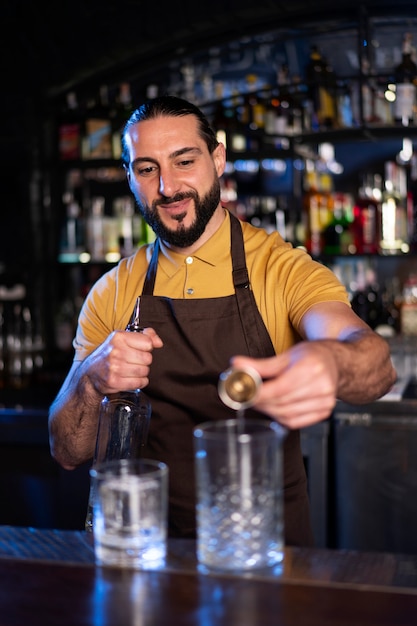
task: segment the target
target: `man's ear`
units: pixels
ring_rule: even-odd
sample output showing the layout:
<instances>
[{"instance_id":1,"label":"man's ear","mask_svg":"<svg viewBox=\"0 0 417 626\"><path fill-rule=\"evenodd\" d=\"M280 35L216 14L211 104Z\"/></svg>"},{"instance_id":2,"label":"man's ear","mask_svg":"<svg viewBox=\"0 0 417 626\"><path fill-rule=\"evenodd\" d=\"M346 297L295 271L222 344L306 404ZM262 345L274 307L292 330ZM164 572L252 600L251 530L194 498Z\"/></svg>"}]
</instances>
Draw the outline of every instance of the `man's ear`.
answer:
<instances>
[{"instance_id":1,"label":"man's ear","mask_svg":"<svg viewBox=\"0 0 417 626\"><path fill-rule=\"evenodd\" d=\"M131 180L130 167L125 164L124 163L123 167L125 171L126 177L130 188L131 186Z\"/></svg>"},{"instance_id":2,"label":"man's ear","mask_svg":"<svg viewBox=\"0 0 417 626\"><path fill-rule=\"evenodd\" d=\"M221 177L224 172L226 163L226 154L225 147L223 143L219 142L218 146L215 149L212 154L216 169L218 177Z\"/></svg>"}]
</instances>

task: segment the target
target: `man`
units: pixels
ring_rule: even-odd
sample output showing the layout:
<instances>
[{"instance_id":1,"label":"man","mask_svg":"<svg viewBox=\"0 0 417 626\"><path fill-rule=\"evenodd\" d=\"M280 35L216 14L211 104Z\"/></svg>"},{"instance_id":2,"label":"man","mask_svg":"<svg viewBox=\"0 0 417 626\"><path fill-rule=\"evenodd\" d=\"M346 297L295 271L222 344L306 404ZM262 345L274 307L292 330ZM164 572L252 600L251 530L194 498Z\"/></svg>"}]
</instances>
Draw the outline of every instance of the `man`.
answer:
<instances>
[{"instance_id":1,"label":"man","mask_svg":"<svg viewBox=\"0 0 417 626\"><path fill-rule=\"evenodd\" d=\"M157 235L155 244L144 246L101 278L88 294L81 312L76 336L74 363L50 410L49 426L52 455L68 470L93 458L99 405L104 394L135 388L143 388L153 404L149 440L144 455L167 462L170 470L170 532L172 536L194 536L195 528L192 428L201 421L234 417L233 411L222 404L216 391L219 374L233 362L237 367L254 366L264 380L256 406L247 415L270 417L290 429L284 443L285 483L285 535L287 544L310 545L312 541L305 474L299 442L299 429L329 417L337 398L354 403L371 402L389 390L395 379L387 344L353 313L345 290L330 270L312 260L303 250L294 249L276 233L270 235L246 223L241 223L221 206L219 180L225 168L225 151L198 108L182 99L166 96L147 102L130 117L123 134L123 160L129 184L140 211ZM140 297L140 320L145 333L124 333L138 294Z\"/></svg>"}]
</instances>

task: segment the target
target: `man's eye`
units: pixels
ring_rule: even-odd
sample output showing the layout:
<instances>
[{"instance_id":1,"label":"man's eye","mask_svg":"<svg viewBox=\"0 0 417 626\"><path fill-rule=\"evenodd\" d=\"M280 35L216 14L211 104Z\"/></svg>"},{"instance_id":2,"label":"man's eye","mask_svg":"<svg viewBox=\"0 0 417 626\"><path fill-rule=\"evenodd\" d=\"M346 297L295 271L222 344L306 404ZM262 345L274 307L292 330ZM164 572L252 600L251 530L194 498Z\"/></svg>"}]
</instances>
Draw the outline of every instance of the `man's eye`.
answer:
<instances>
[{"instance_id":1,"label":"man's eye","mask_svg":"<svg viewBox=\"0 0 417 626\"><path fill-rule=\"evenodd\" d=\"M145 176L150 174L156 170L155 166L149 165L151 166L141 167L136 167L134 170L135 175L138 176Z\"/></svg>"}]
</instances>

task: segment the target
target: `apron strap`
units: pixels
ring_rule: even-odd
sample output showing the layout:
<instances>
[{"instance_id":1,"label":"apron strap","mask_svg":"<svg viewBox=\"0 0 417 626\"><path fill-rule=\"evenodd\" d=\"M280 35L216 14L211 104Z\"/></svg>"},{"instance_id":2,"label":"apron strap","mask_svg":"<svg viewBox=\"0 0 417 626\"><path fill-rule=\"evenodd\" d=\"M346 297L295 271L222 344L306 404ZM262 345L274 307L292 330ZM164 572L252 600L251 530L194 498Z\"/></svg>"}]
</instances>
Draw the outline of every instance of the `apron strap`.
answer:
<instances>
[{"instance_id":1,"label":"apron strap","mask_svg":"<svg viewBox=\"0 0 417 626\"><path fill-rule=\"evenodd\" d=\"M234 215L230 213L231 227L231 242L233 273L233 279L239 312L249 355L253 357L264 357L268 355L273 356L275 352L270 336L264 324L260 314L250 285L246 262L242 228L238 219Z\"/></svg>"},{"instance_id":2,"label":"apron strap","mask_svg":"<svg viewBox=\"0 0 417 626\"><path fill-rule=\"evenodd\" d=\"M156 277L157 268L159 251L159 238L155 240L153 253L148 268L143 286L142 295L153 295Z\"/></svg>"}]
</instances>

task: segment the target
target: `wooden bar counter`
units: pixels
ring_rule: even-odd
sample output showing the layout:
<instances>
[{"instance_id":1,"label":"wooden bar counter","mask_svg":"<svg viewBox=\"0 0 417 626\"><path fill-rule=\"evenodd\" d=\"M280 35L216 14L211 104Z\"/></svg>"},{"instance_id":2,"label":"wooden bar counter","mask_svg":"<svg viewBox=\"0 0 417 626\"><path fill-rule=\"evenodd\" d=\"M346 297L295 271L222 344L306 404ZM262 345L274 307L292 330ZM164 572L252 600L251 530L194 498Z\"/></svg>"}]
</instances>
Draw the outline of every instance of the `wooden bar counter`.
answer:
<instances>
[{"instance_id":1,"label":"wooden bar counter","mask_svg":"<svg viewBox=\"0 0 417 626\"><path fill-rule=\"evenodd\" d=\"M223 573L206 573L199 571L195 557L195 542L190 540L170 540L167 561L162 570L142 572L95 566L91 536L80 531L46 530L21 527L0 526L0 626L228 626L373 626L377 625L412 626L417 625L417 556L382 553L366 553L317 549L286 548L282 567L239 575Z\"/></svg>"}]
</instances>

